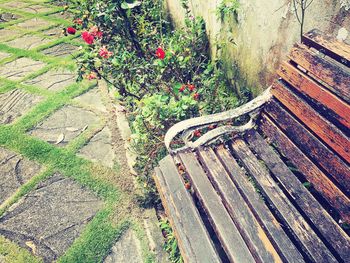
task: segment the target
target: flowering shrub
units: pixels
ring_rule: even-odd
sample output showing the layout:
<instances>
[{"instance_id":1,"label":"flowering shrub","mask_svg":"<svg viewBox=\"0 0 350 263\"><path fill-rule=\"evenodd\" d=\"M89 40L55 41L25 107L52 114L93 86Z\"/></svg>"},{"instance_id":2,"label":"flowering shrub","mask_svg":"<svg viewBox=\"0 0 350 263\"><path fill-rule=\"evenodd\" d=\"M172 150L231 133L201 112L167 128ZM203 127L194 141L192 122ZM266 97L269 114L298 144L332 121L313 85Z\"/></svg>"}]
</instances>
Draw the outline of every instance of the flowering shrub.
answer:
<instances>
[{"instance_id":1,"label":"flowering shrub","mask_svg":"<svg viewBox=\"0 0 350 263\"><path fill-rule=\"evenodd\" d=\"M79 61L80 67L80 78L101 78L118 89L116 97L124 103L128 110L133 133L132 138L134 146L140 157L137 167L146 190L152 195L154 189L149 175L157 161L165 154L163 141L166 131L177 122L191 117L225 110L237 106L238 102L221 69L220 61L211 61L208 52L208 42L205 31L205 25L202 19L192 17L185 0L183 4L186 10L185 26L181 29L173 29L162 10L162 0L143 0L142 2L133 0L113 0L109 1L91 0L75 1L75 7L80 11L74 19L75 27L82 31L81 35L86 44L86 51Z\"/></svg>"}]
</instances>

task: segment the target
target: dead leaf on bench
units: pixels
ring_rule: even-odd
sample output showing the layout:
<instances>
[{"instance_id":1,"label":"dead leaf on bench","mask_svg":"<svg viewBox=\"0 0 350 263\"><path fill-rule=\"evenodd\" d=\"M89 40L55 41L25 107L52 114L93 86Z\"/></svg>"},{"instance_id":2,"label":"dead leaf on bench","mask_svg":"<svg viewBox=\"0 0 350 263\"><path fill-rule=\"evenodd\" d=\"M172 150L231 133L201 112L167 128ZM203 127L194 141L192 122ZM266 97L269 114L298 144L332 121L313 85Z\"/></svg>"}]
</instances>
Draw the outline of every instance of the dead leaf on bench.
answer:
<instances>
[{"instance_id":1,"label":"dead leaf on bench","mask_svg":"<svg viewBox=\"0 0 350 263\"><path fill-rule=\"evenodd\" d=\"M60 143L64 140L65 136L62 132L58 137L55 143L56 145Z\"/></svg>"},{"instance_id":2,"label":"dead leaf on bench","mask_svg":"<svg viewBox=\"0 0 350 263\"><path fill-rule=\"evenodd\" d=\"M31 249L33 254L36 255L36 248L35 244L31 241L28 241L24 243Z\"/></svg>"}]
</instances>

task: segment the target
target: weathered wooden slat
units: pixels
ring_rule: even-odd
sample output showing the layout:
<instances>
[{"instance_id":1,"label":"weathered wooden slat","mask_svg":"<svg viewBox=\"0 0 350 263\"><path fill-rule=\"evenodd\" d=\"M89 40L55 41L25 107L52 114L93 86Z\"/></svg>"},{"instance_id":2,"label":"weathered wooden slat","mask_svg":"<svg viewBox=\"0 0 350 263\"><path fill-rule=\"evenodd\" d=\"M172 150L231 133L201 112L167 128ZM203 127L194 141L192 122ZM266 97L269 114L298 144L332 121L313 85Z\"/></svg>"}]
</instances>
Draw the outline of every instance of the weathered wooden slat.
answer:
<instances>
[{"instance_id":1,"label":"weathered wooden slat","mask_svg":"<svg viewBox=\"0 0 350 263\"><path fill-rule=\"evenodd\" d=\"M200 157L204 166L207 168L208 174L213 184L216 185L216 189L220 194L223 200L225 206L229 212L247 245L255 258L258 258L258 262L282 262L282 260L277 252L274 248L266 234L255 218L242 197L231 180L229 176L211 148L205 148L198 151Z\"/></svg>"},{"instance_id":2,"label":"weathered wooden slat","mask_svg":"<svg viewBox=\"0 0 350 263\"><path fill-rule=\"evenodd\" d=\"M324 209L321 205L302 184L283 162L280 158L260 135L255 130L251 130L246 134L245 138L249 145L269 169L273 173L280 183L292 198L298 206L300 210L302 210L333 248L344 261L350 256L350 240L346 233L341 228Z\"/></svg>"},{"instance_id":3,"label":"weathered wooden slat","mask_svg":"<svg viewBox=\"0 0 350 263\"><path fill-rule=\"evenodd\" d=\"M192 184L195 191L212 224L213 227L229 259L234 262L254 262L254 259L238 230L224 206L221 199L216 192L209 180L206 174L193 153L179 153L179 156L185 167L185 169L191 179Z\"/></svg>"},{"instance_id":4,"label":"weathered wooden slat","mask_svg":"<svg viewBox=\"0 0 350 263\"><path fill-rule=\"evenodd\" d=\"M315 100L324 106L332 111L336 114L335 118L342 124L350 130L350 106L345 102L314 81L305 74L300 71L295 67L290 64L285 62L278 71L279 76L281 77L300 92Z\"/></svg>"},{"instance_id":5,"label":"weathered wooden slat","mask_svg":"<svg viewBox=\"0 0 350 263\"><path fill-rule=\"evenodd\" d=\"M348 197L334 185L330 179L286 136L273 122L266 114L262 114L262 118L258 128L268 137L268 140L278 148L280 153L291 161L297 168L313 186L315 190L323 196L327 201L340 215L343 221L350 222L350 201Z\"/></svg>"},{"instance_id":6,"label":"weathered wooden slat","mask_svg":"<svg viewBox=\"0 0 350 263\"><path fill-rule=\"evenodd\" d=\"M320 31L315 29L305 33L302 37L302 42L307 45L315 48L321 51L327 55L348 66L350 66L350 50L349 45L330 36L325 35Z\"/></svg>"},{"instance_id":7,"label":"weathered wooden slat","mask_svg":"<svg viewBox=\"0 0 350 263\"><path fill-rule=\"evenodd\" d=\"M289 56L291 60L312 74L312 75L328 85L327 88L329 89L339 97L344 100L350 103L350 75L349 71L342 68L328 61L312 51L304 45L298 44L293 47Z\"/></svg>"},{"instance_id":8,"label":"weathered wooden slat","mask_svg":"<svg viewBox=\"0 0 350 263\"><path fill-rule=\"evenodd\" d=\"M274 100L273 100L264 107L264 111L275 120L278 125L287 136L308 156L309 156L331 176L339 185L343 186L345 192L349 197L350 181L350 171L349 166L331 151L295 119Z\"/></svg>"},{"instance_id":9,"label":"weathered wooden slat","mask_svg":"<svg viewBox=\"0 0 350 263\"><path fill-rule=\"evenodd\" d=\"M233 195L234 201L229 202L237 216L238 220L246 221L246 228L251 229L250 222L251 213L253 214L261 226L267 231L272 243L284 262L294 262L299 263L304 261L303 257L283 230L280 224L276 220L270 211L266 206L255 190L252 184L231 155L228 150L221 145L216 151L217 157L222 164L216 164L220 167L223 165L226 171L221 171L221 167L217 176L218 180L221 180L223 185L221 189L230 188L224 191L228 195ZM259 230L251 234L261 237ZM227 176L231 179L231 183L225 183ZM247 205L250 209L249 213L245 211ZM246 203L242 209L242 203ZM252 241L258 237L252 237ZM226 178L223 180L220 178L222 177ZM239 198L235 196L239 194ZM231 186L232 182L234 186Z\"/></svg>"},{"instance_id":10,"label":"weathered wooden slat","mask_svg":"<svg viewBox=\"0 0 350 263\"><path fill-rule=\"evenodd\" d=\"M171 221L176 234L180 250L185 262L191 263L194 262L221 262L210 237L193 202L191 197L185 188L177 171L177 169L171 157L168 156L160 162L161 170L156 168L155 181L167 213Z\"/></svg>"},{"instance_id":11,"label":"weathered wooden slat","mask_svg":"<svg viewBox=\"0 0 350 263\"><path fill-rule=\"evenodd\" d=\"M316 134L330 147L343 158L349 163L350 161L350 142L348 138L332 124L320 115L313 109L303 100L297 96L288 88L280 82L275 82L273 86L272 92L275 97L311 130Z\"/></svg>"},{"instance_id":12,"label":"weathered wooden slat","mask_svg":"<svg viewBox=\"0 0 350 263\"><path fill-rule=\"evenodd\" d=\"M313 259L316 262L337 262L336 259L305 220L284 194L270 175L267 169L259 161L254 155L244 141L240 139L233 140L232 147L234 153L242 162L244 166L255 179L268 202L275 207L286 223L298 238L303 245L307 252Z\"/></svg>"}]
</instances>

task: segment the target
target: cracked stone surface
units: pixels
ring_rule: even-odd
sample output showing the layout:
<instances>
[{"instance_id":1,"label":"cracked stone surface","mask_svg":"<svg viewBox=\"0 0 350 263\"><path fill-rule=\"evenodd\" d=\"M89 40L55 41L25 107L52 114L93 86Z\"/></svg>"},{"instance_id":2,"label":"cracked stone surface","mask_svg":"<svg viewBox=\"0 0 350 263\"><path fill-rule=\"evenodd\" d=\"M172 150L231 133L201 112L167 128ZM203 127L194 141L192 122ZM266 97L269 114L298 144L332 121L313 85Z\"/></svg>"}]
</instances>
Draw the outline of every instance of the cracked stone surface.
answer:
<instances>
[{"instance_id":1,"label":"cracked stone surface","mask_svg":"<svg viewBox=\"0 0 350 263\"><path fill-rule=\"evenodd\" d=\"M62 28L60 28L56 27L48 30L43 31L42 33L47 36L50 37L57 38L64 37L64 35L62 33Z\"/></svg>"},{"instance_id":2,"label":"cracked stone surface","mask_svg":"<svg viewBox=\"0 0 350 263\"><path fill-rule=\"evenodd\" d=\"M15 39L6 43L9 46L16 48L23 49L27 50L35 48L42 45L48 44L51 40L47 38L39 36L33 35L25 35L23 36Z\"/></svg>"},{"instance_id":3,"label":"cracked stone surface","mask_svg":"<svg viewBox=\"0 0 350 263\"><path fill-rule=\"evenodd\" d=\"M56 112L28 133L34 136L38 137L50 143L55 144L59 146L63 146L75 138L79 135L89 126L97 123L99 119L97 115L91 112L77 107L69 106L65 106Z\"/></svg>"},{"instance_id":4,"label":"cracked stone surface","mask_svg":"<svg viewBox=\"0 0 350 263\"><path fill-rule=\"evenodd\" d=\"M85 104L98 110L103 112L107 112L106 106L104 104L102 100L100 91L99 91L98 87L96 87L74 99L75 100L83 104Z\"/></svg>"},{"instance_id":5,"label":"cracked stone surface","mask_svg":"<svg viewBox=\"0 0 350 263\"><path fill-rule=\"evenodd\" d=\"M6 12L2 13L0 13L0 23L8 22L10 21L19 19L21 17L18 15Z\"/></svg>"},{"instance_id":6,"label":"cracked stone surface","mask_svg":"<svg viewBox=\"0 0 350 263\"><path fill-rule=\"evenodd\" d=\"M53 91L59 91L74 83L75 83L76 78L76 74L73 73L67 70L61 69L53 69L33 79L25 81L24 84L39 86L39 87Z\"/></svg>"},{"instance_id":7,"label":"cracked stone surface","mask_svg":"<svg viewBox=\"0 0 350 263\"><path fill-rule=\"evenodd\" d=\"M16 8L20 9L29 4L27 4L27 3L19 1L12 1L10 2L9 2L2 4L1 5L8 8L12 8L16 9Z\"/></svg>"},{"instance_id":8,"label":"cracked stone surface","mask_svg":"<svg viewBox=\"0 0 350 263\"><path fill-rule=\"evenodd\" d=\"M66 57L70 55L71 55L78 50L78 47L71 44L64 43L60 43L62 44L59 44L50 48L46 49L42 51L43 54L55 57Z\"/></svg>"},{"instance_id":9,"label":"cracked stone surface","mask_svg":"<svg viewBox=\"0 0 350 263\"><path fill-rule=\"evenodd\" d=\"M27 182L35 175L40 172L41 166L34 162L30 161L15 153L2 148L0 148L0 193L1 191L0 200L0 204L2 203L13 194L14 194L19 187Z\"/></svg>"},{"instance_id":10,"label":"cracked stone surface","mask_svg":"<svg viewBox=\"0 0 350 263\"><path fill-rule=\"evenodd\" d=\"M50 17L54 17L56 18L68 20L68 19L73 20L74 16L72 13L68 12L59 12L61 13L57 13L50 15Z\"/></svg>"},{"instance_id":11,"label":"cracked stone surface","mask_svg":"<svg viewBox=\"0 0 350 263\"><path fill-rule=\"evenodd\" d=\"M17 24L17 28L18 27L28 30L39 30L40 28L47 27L51 25L52 25L52 23L48 21L44 20L40 18L34 18L27 20L23 22Z\"/></svg>"},{"instance_id":12,"label":"cracked stone surface","mask_svg":"<svg viewBox=\"0 0 350 263\"><path fill-rule=\"evenodd\" d=\"M55 260L65 252L82 231L85 226L93 217L102 206L103 202L94 194L89 190L84 188L74 181L64 177L57 173L48 179L42 182L33 190L26 195L16 204L11 207L0 219L0 234L24 247L34 254L43 258L45 262L51 262Z\"/></svg>"},{"instance_id":13,"label":"cracked stone surface","mask_svg":"<svg viewBox=\"0 0 350 263\"><path fill-rule=\"evenodd\" d=\"M8 124L12 122L27 112L31 108L41 101L41 97L25 92L21 90L17 89L10 91L0 95L0 124Z\"/></svg>"},{"instance_id":14,"label":"cracked stone surface","mask_svg":"<svg viewBox=\"0 0 350 263\"><path fill-rule=\"evenodd\" d=\"M102 163L104 165L111 168L114 166L115 153L114 153L112 145L111 146L112 140L112 134L109 128L105 127L103 130L98 133L79 151L79 155L80 155L89 159L93 161L98 161Z\"/></svg>"},{"instance_id":15,"label":"cracked stone surface","mask_svg":"<svg viewBox=\"0 0 350 263\"><path fill-rule=\"evenodd\" d=\"M1 29L0 32L0 40L1 42L13 38L22 34L22 33L19 32L14 30L15 29Z\"/></svg>"},{"instance_id":16,"label":"cracked stone surface","mask_svg":"<svg viewBox=\"0 0 350 263\"><path fill-rule=\"evenodd\" d=\"M4 52L0 52L0 60L2 60L11 56L10 54Z\"/></svg>"},{"instance_id":17,"label":"cracked stone surface","mask_svg":"<svg viewBox=\"0 0 350 263\"><path fill-rule=\"evenodd\" d=\"M52 9L48 7L40 5L30 5L32 6L27 6L29 7L22 8L22 11L29 13L36 14L41 13L45 13L51 11Z\"/></svg>"},{"instance_id":18,"label":"cracked stone surface","mask_svg":"<svg viewBox=\"0 0 350 263\"><path fill-rule=\"evenodd\" d=\"M137 238L134 232L130 228L122 237L113 247L111 252L104 261L104 263L126 263L124 262L133 263L141 263L143 262L142 257L142 253L140 241Z\"/></svg>"},{"instance_id":19,"label":"cracked stone surface","mask_svg":"<svg viewBox=\"0 0 350 263\"><path fill-rule=\"evenodd\" d=\"M43 68L46 64L42 62L33 60L28 58L20 58L14 61L13 61L1 66L0 69L0 77L7 78L11 80L18 80L23 78L34 72L39 70Z\"/></svg>"}]
</instances>

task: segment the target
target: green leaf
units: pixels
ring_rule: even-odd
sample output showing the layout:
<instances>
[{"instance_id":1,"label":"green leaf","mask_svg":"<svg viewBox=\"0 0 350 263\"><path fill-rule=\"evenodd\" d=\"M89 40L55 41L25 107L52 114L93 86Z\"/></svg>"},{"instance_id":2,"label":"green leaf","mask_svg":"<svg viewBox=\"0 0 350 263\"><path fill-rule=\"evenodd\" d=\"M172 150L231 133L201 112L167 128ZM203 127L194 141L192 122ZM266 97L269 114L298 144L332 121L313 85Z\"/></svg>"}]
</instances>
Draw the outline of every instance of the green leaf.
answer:
<instances>
[{"instance_id":1,"label":"green leaf","mask_svg":"<svg viewBox=\"0 0 350 263\"><path fill-rule=\"evenodd\" d=\"M311 187L311 183L309 182L305 182L303 183L304 187L306 187L308 189L312 188Z\"/></svg>"}]
</instances>

